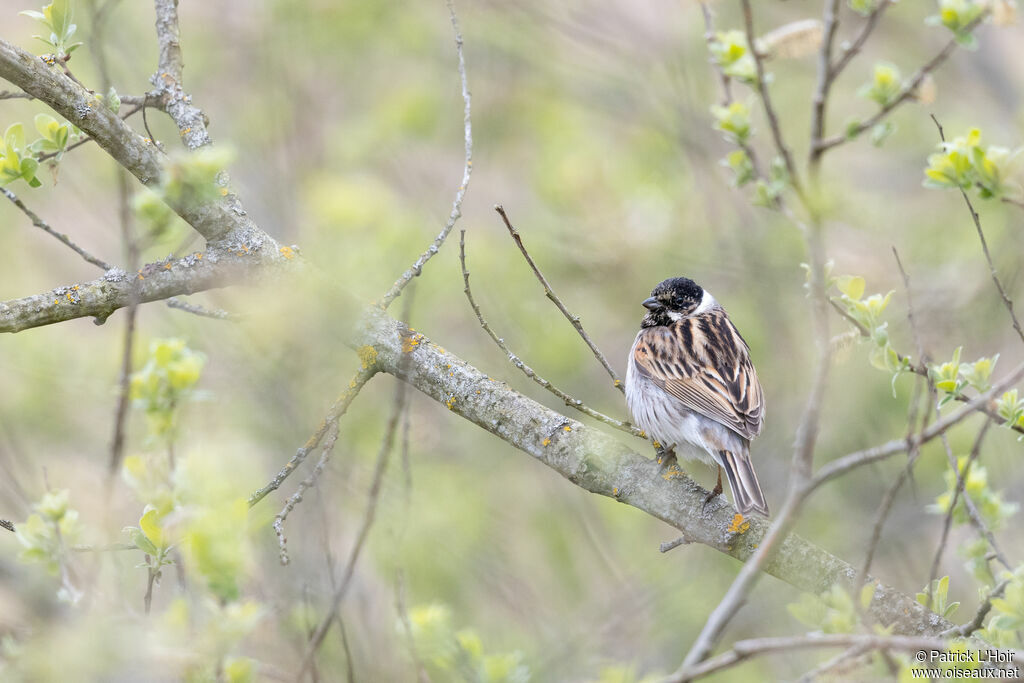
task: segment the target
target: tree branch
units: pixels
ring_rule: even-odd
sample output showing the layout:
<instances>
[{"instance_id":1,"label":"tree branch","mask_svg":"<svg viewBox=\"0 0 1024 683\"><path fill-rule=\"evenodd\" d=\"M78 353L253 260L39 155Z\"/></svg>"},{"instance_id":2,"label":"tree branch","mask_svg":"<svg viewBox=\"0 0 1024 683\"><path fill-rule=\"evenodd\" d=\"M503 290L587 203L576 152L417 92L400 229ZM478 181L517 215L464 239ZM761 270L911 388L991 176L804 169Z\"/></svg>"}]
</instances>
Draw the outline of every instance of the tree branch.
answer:
<instances>
[{"instance_id":1,"label":"tree branch","mask_svg":"<svg viewBox=\"0 0 1024 683\"><path fill-rule=\"evenodd\" d=\"M755 518L744 531L729 531L736 512L727 504L705 509L706 491L681 472L666 476L656 461L644 457L605 434L547 408L500 383L371 306L347 342L353 347L373 347L378 368L402 379L456 413L530 455L585 490L631 505L677 528L691 542L704 544L744 562L764 541L768 523ZM852 587L856 568L792 533L778 540L780 549L764 566L763 570L804 591L820 593L837 583ZM898 632L914 634L935 634L953 625L926 610L912 597L880 584L868 613L881 624L895 624Z\"/></svg>"},{"instance_id":2,"label":"tree branch","mask_svg":"<svg viewBox=\"0 0 1024 683\"><path fill-rule=\"evenodd\" d=\"M155 93L160 99L161 107L176 124L183 142L190 151L212 143L206 128L208 121L204 113L192 104L192 99L182 88L183 59L180 43L180 33L177 10L178 0L153 0L156 18L156 31L159 44L159 56L157 72L149 79L156 88Z\"/></svg>"}]
</instances>

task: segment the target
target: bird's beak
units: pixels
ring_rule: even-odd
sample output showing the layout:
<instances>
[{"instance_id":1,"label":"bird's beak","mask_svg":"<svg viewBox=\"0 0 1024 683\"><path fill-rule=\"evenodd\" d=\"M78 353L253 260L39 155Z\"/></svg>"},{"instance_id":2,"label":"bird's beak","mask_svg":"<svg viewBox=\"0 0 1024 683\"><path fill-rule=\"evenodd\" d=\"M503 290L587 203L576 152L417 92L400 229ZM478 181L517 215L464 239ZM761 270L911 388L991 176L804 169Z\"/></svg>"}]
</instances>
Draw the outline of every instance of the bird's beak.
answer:
<instances>
[{"instance_id":1,"label":"bird's beak","mask_svg":"<svg viewBox=\"0 0 1024 683\"><path fill-rule=\"evenodd\" d=\"M649 310L653 311L662 308L662 304L654 297L650 297L643 301L642 305Z\"/></svg>"}]
</instances>

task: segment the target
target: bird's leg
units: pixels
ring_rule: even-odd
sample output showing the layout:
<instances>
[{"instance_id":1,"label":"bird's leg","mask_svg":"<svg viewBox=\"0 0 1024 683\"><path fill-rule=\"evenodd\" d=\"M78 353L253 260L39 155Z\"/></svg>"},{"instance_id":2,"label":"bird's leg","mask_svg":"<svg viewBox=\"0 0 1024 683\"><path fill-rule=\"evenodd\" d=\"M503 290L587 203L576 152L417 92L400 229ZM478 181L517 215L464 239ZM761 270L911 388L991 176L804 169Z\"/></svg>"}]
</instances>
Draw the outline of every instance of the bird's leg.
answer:
<instances>
[{"instance_id":1,"label":"bird's leg","mask_svg":"<svg viewBox=\"0 0 1024 683\"><path fill-rule=\"evenodd\" d=\"M723 492L722 479L722 470L721 465L717 466L718 473L717 482L715 488L706 496L703 507L706 508L707 504Z\"/></svg>"},{"instance_id":2,"label":"bird's leg","mask_svg":"<svg viewBox=\"0 0 1024 683\"><path fill-rule=\"evenodd\" d=\"M677 458L674 451L674 445L667 448L658 443L655 447L657 461L663 471L667 471L677 464Z\"/></svg>"}]
</instances>

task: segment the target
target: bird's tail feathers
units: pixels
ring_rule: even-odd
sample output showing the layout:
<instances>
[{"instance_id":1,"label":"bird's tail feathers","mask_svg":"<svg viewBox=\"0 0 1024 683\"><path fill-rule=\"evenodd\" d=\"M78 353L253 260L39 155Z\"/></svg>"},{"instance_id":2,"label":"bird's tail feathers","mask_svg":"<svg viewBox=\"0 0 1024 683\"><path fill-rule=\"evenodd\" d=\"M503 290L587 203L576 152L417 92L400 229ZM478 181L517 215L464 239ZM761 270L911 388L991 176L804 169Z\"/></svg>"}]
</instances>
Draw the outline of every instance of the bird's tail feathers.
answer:
<instances>
[{"instance_id":1,"label":"bird's tail feathers","mask_svg":"<svg viewBox=\"0 0 1024 683\"><path fill-rule=\"evenodd\" d=\"M736 453L722 449L719 454L729 482L735 506L741 514L746 515L753 510L766 517L769 517L769 510L748 453L744 452Z\"/></svg>"}]
</instances>

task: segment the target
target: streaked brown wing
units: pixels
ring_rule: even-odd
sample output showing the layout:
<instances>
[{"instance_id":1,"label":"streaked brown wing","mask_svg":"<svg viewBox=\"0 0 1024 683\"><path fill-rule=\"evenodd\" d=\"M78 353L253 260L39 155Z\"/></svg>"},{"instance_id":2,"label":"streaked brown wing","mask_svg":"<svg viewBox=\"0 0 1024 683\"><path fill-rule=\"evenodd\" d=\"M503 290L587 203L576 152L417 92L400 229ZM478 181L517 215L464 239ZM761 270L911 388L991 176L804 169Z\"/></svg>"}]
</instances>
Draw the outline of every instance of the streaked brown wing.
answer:
<instances>
[{"instance_id":1,"label":"streaked brown wing","mask_svg":"<svg viewBox=\"0 0 1024 683\"><path fill-rule=\"evenodd\" d=\"M757 436L761 431L764 415L763 393L744 341L723 311L719 309L695 317L683 319L669 326L647 328L641 331L634 350L634 361L638 370L692 410L728 427L747 439Z\"/></svg>"}]
</instances>

